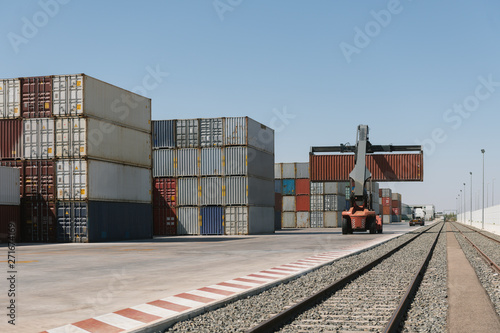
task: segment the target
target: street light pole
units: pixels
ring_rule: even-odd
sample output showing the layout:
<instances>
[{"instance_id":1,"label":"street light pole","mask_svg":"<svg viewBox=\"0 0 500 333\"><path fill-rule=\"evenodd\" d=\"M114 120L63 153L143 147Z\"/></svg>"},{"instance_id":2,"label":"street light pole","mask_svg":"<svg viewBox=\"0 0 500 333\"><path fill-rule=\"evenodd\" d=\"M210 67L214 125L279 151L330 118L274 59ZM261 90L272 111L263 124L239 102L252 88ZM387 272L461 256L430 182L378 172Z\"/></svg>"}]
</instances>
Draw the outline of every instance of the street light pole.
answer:
<instances>
[{"instance_id":1,"label":"street light pole","mask_svg":"<svg viewBox=\"0 0 500 333\"><path fill-rule=\"evenodd\" d=\"M494 184L495 178L493 178L492 183L492 206L494 206Z\"/></svg>"},{"instance_id":2,"label":"street light pole","mask_svg":"<svg viewBox=\"0 0 500 333\"><path fill-rule=\"evenodd\" d=\"M472 209L473 211L472 202L472 172L470 172L470 217L471 227L472 225Z\"/></svg>"},{"instance_id":3,"label":"street light pole","mask_svg":"<svg viewBox=\"0 0 500 333\"><path fill-rule=\"evenodd\" d=\"M463 183L464 187L464 193L463 191L464 195L464 225L466 222L466 198L465 189L466 183Z\"/></svg>"},{"instance_id":4,"label":"street light pole","mask_svg":"<svg viewBox=\"0 0 500 333\"><path fill-rule=\"evenodd\" d=\"M484 231L484 157L485 149L481 149L481 151L483 158L483 173L482 190L482 224L482 228Z\"/></svg>"},{"instance_id":5,"label":"street light pole","mask_svg":"<svg viewBox=\"0 0 500 333\"><path fill-rule=\"evenodd\" d=\"M462 201L463 193L461 189L460 192L459 196L460 206L460 214L463 215L464 211L464 210L462 206ZM458 220L457 221L458 223Z\"/></svg>"}]
</instances>

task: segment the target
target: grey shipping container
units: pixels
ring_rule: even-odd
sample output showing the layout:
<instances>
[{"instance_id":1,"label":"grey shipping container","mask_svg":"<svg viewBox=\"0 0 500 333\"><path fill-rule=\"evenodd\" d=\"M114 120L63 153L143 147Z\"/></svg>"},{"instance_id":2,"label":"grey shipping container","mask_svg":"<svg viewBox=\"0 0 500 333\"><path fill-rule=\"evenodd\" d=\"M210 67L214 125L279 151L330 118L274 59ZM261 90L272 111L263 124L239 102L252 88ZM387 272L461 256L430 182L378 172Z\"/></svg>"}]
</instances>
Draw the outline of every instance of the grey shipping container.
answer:
<instances>
[{"instance_id":1,"label":"grey shipping container","mask_svg":"<svg viewBox=\"0 0 500 333\"><path fill-rule=\"evenodd\" d=\"M283 196L282 199L283 204L282 202L283 207L282 211L287 212L295 212L296 210L296 197L294 196Z\"/></svg>"},{"instance_id":2,"label":"grey shipping container","mask_svg":"<svg viewBox=\"0 0 500 333\"><path fill-rule=\"evenodd\" d=\"M275 179L283 179L282 172L282 163L275 163L275 172L274 170L275 174Z\"/></svg>"},{"instance_id":3,"label":"grey shipping container","mask_svg":"<svg viewBox=\"0 0 500 333\"><path fill-rule=\"evenodd\" d=\"M247 206L233 206L225 208L225 235L232 235L258 234L267 233L273 233L275 229L274 222L275 213L273 207Z\"/></svg>"},{"instance_id":4,"label":"grey shipping container","mask_svg":"<svg viewBox=\"0 0 500 333\"><path fill-rule=\"evenodd\" d=\"M325 182L324 185L324 194L338 194L345 195L345 187L349 185L348 184L347 182Z\"/></svg>"},{"instance_id":5,"label":"grey shipping container","mask_svg":"<svg viewBox=\"0 0 500 333\"><path fill-rule=\"evenodd\" d=\"M296 178L299 179L308 179L310 178L309 173L309 163L305 162L306 163L296 163Z\"/></svg>"},{"instance_id":6,"label":"grey shipping container","mask_svg":"<svg viewBox=\"0 0 500 333\"><path fill-rule=\"evenodd\" d=\"M314 211L316 212L310 212L310 220L311 228L323 228L324 226L324 213L319 211Z\"/></svg>"},{"instance_id":7,"label":"grey shipping container","mask_svg":"<svg viewBox=\"0 0 500 333\"><path fill-rule=\"evenodd\" d=\"M206 119L201 119L199 124L200 128L200 139L201 147L223 147L223 126L224 118L208 118Z\"/></svg>"},{"instance_id":8,"label":"grey shipping container","mask_svg":"<svg viewBox=\"0 0 500 333\"><path fill-rule=\"evenodd\" d=\"M230 176L235 175L245 175L254 176L267 179L274 179L274 172L273 168L274 162L274 155L249 147L241 146L235 146L233 147L226 147L224 150L224 156L223 160L225 172L225 175Z\"/></svg>"},{"instance_id":9,"label":"grey shipping container","mask_svg":"<svg viewBox=\"0 0 500 333\"><path fill-rule=\"evenodd\" d=\"M200 151L200 174L203 176L210 176L221 175L223 174L223 170L222 148L202 148Z\"/></svg>"},{"instance_id":10,"label":"grey shipping container","mask_svg":"<svg viewBox=\"0 0 500 333\"><path fill-rule=\"evenodd\" d=\"M334 212L325 212L324 215L324 227L327 227L332 228L341 227L342 220L342 216L341 212L337 212L333 211Z\"/></svg>"},{"instance_id":11,"label":"grey shipping container","mask_svg":"<svg viewBox=\"0 0 500 333\"><path fill-rule=\"evenodd\" d=\"M283 178L291 179L295 179L296 177L296 168L295 163L283 163L282 166L282 172Z\"/></svg>"},{"instance_id":12,"label":"grey shipping container","mask_svg":"<svg viewBox=\"0 0 500 333\"><path fill-rule=\"evenodd\" d=\"M152 238L153 225L152 208L152 204L147 204L123 202L78 201L76 202L57 202L57 227L58 241L63 242L98 242L128 240L139 239L148 239Z\"/></svg>"},{"instance_id":13,"label":"grey shipping container","mask_svg":"<svg viewBox=\"0 0 500 333\"><path fill-rule=\"evenodd\" d=\"M324 211L324 196L322 195L311 195L310 198L310 210L313 211Z\"/></svg>"},{"instance_id":14,"label":"grey shipping container","mask_svg":"<svg viewBox=\"0 0 500 333\"><path fill-rule=\"evenodd\" d=\"M177 176L181 177L184 176L199 176L198 159L198 155L199 149L195 148L186 148L182 149L177 149Z\"/></svg>"},{"instance_id":15,"label":"grey shipping container","mask_svg":"<svg viewBox=\"0 0 500 333\"><path fill-rule=\"evenodd\" d=\"M223 178L219 177L202 177L200 180L201 196L201 200L200 204L205 206L206 205L223 205Z\"/></svg>"},{"instance_id":16,"label":"grey shipping container","mask_svg":"<svg viewBox=\"0 0 500 333\"><path fill-rule=\"evenodd\" d=\"M185 120L177 120L176 125L176 142L178 148L199 148L199 119L187 119Z\"/></svg>"},{"instance_id":17,"label":"grey shipping container","mask_svg":"<svg viewBox=\"0 0 500 333\"><path fill-rule=\"evenodd\" d=\"M173 177L177 176L176 172L177 150L175 149L158 149L153 151L153 177L157 178L158 177Z\"/></svg>"},{"instance_id":18,"label":"grey shipping container","mask_svg":"<svg viewBox=\"0 0 500 333\"><path fill-rule=\"evenodd\" d=\"M201 232L199 226L201 221L201 217L199 214L199 207L178 207L177 210L178 221L177 226L177 235L197 235Z\"/></svg>"},{"instance_id":19,"label":"grey shipping container","mask_svg":"<svg viewBox=\"0 0 500 333\"><path fill-rule=\"evenodd\" d=\"M274 181L254 177L240 176L232 176L228 177L225 177L225 205L244 205L257 206L274 207Z\"/></svg>"},{"instance_id":20,"label":"grey shipping container","mask_svg":"<svg viewBox=\"0 0 500 333\"><path fill-rule=\"evenodd\" d=\"M296 226L296 213L294 212L283 212L282 215L282 228L295 228Z\"/></svg>"},{"instance_id":21,"label":"grey shipping container","mask_svg":"<svg viewBox=\"0 0 500 333\"><path fill-rule=\"evenodd\" d=\"M225 129L224 136L226 145L250 146L270 153L274 153L274 131L266 126L248 117L231 117L225 119Z\"/></svg>"},{"instance_id":22,"label":"grey shipping container","mask_svg":"<svg viewBox=\"0 0 500 333\"><path fill-rule=\"evenodd\" d=\"M164 148L176 148L176 120L157 120L153 122L153 130L152 134L153 140L153 149Z\"/></svg>"},{"instance_id":23,"label":"grey shipping container","mask_svg":"<svg viewBox=\"0 0 500 333\"><path fill-rule=\"evenodd\" d=\"M179 178L177 181L177 204L180 206L197 206L199 203L199 189L198 178L194 177L190 177L186 178Z\"/></svg>"},{"instance_id":24,"label":"grey shipping container","mask_svg":"<svg viewBox=\"0 0 500 333\"><path fill-rule=\"evenodd\" d=\"M324 194L324 183L322 182L310 182L311 191L311 195L318 194Z\"/></svg>"},{"instance_id":25,"label":"grey shipping container","mask_svg":"<svg viewBox=\"0 0 500 333\"><path fill-rule=\"evenodd\" d=\"M281 211L275 211L274 224L275 231L276 230L281 230Z\"/></svg>"},{"instance_id":26,"label":"grey shipping container","mask_svg":"<svg viewBox=\"0 0 500 333\"><path fill-rule=\"evenodd\" d=\"M297 228L309 228L310 226L310 213L308 212L297 212L296 215L296 224Z\"/></svg>"},{"instance_id":27,"label":"grey shipping container","mask_svg":"<svg viewBox=\"0 0 500 333\"><path fill-rule=\"evenodd\" d=\"M20 168L0 167L0 205L16 206L20 205Z\"/></svg>"},{"instance_id":28,"label":"grey shipping container","mask_svg":"<svg viewBox=\"0 0 500 333\"><path fill-rule=\"evenodd\" d=\"M280 193L281 195L282 191L282 180L280 179L276 179L274 183L275 185L275 193Z\"/></svg>"},{"instance_id":29,"label":"grey shipping container","mask_svg":"<svg viewBox=\"0 0 500 333\"><path fill-rule=\"evenodd\" d=\"M392 190L388 188L383 188L382 191L382 197L388 197L392 198Z\"/></svg>"},{"instance_id":30,"label":"grey shipping container","mask_svg":"<svg viewBox=\"0 0 500 333\"><path fill-rule=\"evenodd\" d=\"M332 194L327 194L329 195L324 195L324 210L327 211L343 211L345 208L345 204L346 200L344 196Z\"/></svg>"},{"instance_id":31,"label":"grey shipping container","mask_svg":"<svg viewBox=\"0 0 500 333\"><path fill-rule=\"evenodd\" d=\"M383 224L390 224L392 220L392 215L383 215L382 218Z\"/></svg>"}]
</instances>

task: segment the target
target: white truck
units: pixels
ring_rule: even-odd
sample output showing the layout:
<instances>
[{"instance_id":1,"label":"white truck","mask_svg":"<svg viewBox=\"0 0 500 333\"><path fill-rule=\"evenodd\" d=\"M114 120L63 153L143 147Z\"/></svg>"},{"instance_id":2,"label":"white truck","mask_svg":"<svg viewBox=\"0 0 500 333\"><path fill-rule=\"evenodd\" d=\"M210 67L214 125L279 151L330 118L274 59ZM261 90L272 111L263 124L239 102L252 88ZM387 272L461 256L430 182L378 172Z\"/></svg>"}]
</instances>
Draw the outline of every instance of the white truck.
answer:
<instances>
[{"instance_id":1,"label":"white truck","mask_svg":"<svg viewBox=\"0 0 500 333\"><path fill-rule=\"evenodd\" d=\"M410 226L413 226L417 224L424 226L425 222L425 218L426 214L424 207L414 207L412 215L412 218L409 223Z\"/></svg>"}]
</instances>

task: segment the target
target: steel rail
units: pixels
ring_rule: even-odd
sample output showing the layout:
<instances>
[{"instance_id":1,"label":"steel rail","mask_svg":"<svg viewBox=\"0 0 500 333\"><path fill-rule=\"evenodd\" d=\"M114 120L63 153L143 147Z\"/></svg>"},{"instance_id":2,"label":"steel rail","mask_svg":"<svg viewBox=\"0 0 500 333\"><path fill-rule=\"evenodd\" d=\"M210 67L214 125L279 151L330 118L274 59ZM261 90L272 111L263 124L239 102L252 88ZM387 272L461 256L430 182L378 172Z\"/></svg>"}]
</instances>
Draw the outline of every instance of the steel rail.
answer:
<instances>
[{"instance_id":1,"label":"steel rail","mask_svg":"<svg viewBox=\"0 0 500 333\"><path fill-rule=\"evenodd\" d=\"M332 294L345 287L348 283L369 271L374 267L404 247L435 226L434 224L412 238L364 266L344 277L335 281L330 285L324 288L312 295L277 314L265 321L247 330L246 333L263 333L274 332L291 320Z\"/></svg>"},{"instance_id":2,"label":"steel rail","mask_svg":"<svg viewBox=\"0 0 500 333\"><path fill-rule=\"evenodd\" d=\"M485 237L500 244L500 240L493 238L483 233L468 226L464 224L461 224L465 227L480 234Z\"/></svg>"}]
</instances>

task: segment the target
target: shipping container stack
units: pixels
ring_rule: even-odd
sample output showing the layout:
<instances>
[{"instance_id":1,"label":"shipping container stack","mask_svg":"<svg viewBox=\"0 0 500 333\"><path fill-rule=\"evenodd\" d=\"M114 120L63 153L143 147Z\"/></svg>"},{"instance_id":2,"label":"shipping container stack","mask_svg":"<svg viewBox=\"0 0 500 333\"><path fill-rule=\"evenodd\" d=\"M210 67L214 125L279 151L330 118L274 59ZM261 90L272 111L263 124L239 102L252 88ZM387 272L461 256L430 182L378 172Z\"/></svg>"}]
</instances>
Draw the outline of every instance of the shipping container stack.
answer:
<instances>
[{"instance_id":1,"label":"shipping container stack","mask_svg":"<svg viewBox=\"0 0 500 333\"><path fill-rule=\"evenodd\" d=\"M388 224L392 222L392 190L388 188L381 188L383 189L379 189L380 196L382 197L382 212L381 212L383 224Z\"/></svg>"},{"instance_id":2,"label":"shipping container stack","mask_svg":"<svg viewBox=\"0 0 500 333\"><path fill-rule=\"evenodd\" d=\"M88 242L148 238L152 237L151 182L151 100L82 74L2 80L0 92L0 116L17 119L1 120L2 145L2 165L20 168L22 202L21 225L21 240L27 242Z\"/></svg>"},{"instance_id":3,"label":"shipping container stack","mask_svg":"<svg viewBox=\"0 0 500 333\"><path fill-rule=\"evenodd\" d=\"M19 242L20 212L20 170L16 168L0 167L0 243Z\"/></svg>"},{"instance_id":4,"label":"shipping container stack","mask_svg":"<svg viewBox=\"0 0 500 333\"><path fill-rule=\"evenodd\" d=\"M408 205L404 203L402 203L401 206L401 218L402 222L404 220L408 221L412 219L412 208Z\"/></svg>"},{"instance_id":5,"label":"shipping container stack","mask_svg":"<svg viewBox=\"0 0 500 333\"><path fill-rule=\"evenodd\" d=\"M402 198L401 194L393 192L392 195L392 222L401 222L402 202L401 200Z\"/></svg>"},{"instance_id":6,"label":"shipping container stack","mask_svg":"<svg viewBox=\"0 0 500 333\"><path fill-rule=\"evenodd\" d=\"M229 235L267 233L274 232L274 197L272 188L274 177L274 131L248 117L232 117L230 118L217 118L153 121L153 170L155 193L154 210L154 234L158 236L173 235L213 235ZM169 196L162 195L161 184L166 182L170 184Z\"/></svg>"}]
</instances>

